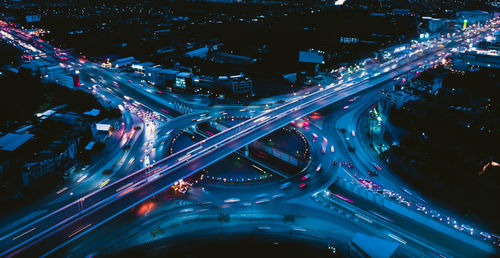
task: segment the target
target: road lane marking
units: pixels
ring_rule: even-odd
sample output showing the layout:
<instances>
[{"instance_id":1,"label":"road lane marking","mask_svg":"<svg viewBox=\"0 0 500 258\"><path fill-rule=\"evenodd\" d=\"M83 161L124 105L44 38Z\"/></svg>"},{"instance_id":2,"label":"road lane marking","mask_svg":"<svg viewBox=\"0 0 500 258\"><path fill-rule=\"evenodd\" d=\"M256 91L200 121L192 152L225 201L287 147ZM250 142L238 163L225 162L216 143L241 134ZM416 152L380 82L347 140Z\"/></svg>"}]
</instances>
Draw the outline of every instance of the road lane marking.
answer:
<instances>
[{"instance_id":1,"label":"road lane marking","mask_svg":"<svg viewBox=\"0 0 500 258\"><path fill-rule=\"evenodd\" d=\"M84 230L91 226L93 224L89 224L85 226L80 228L72 233L73 234L71 234L67 237L70 238Z\"/></svg>"},{"instance_id":2,"label":"road lane marking","mask_svg":"<svg viewBox=\"0 0 500 258\"><path fill-rule=\"evenodd\" d=\"M13 240L15 240L27 234L36 229L36 227L33 228L23 233L12 239Z\"/></svg>"}]
</instances>

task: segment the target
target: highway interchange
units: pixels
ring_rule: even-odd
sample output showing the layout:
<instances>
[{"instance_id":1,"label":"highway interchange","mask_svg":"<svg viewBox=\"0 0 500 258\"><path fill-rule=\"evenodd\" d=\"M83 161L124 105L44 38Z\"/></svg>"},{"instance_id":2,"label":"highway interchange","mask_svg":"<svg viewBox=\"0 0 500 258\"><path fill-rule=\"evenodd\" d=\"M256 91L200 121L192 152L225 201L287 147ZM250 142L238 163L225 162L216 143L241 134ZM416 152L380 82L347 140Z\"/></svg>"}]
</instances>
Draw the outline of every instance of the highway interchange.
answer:
<instances>
[{"instance_id":1,"label":"highway interchange","mask_svg":"<svg viewBox=\"0 0 500 258\"><path fill-rule=\"evenodd\" d=\"M387 87L392 79L437 59L465 39L456 37L439 43L431 43L432 47L410 57L406 56L396 58L385 64L368 67L364 74L354 74L350 77L313 90L304 90L293 95L279 96L267 105L250 105L244 109L254 110L255 117L163 159L164 153L156 153L158 162L150 166L141 164L131 166L127 160L144 150L150 142L165 141L165 133L194 125L192 120L205 113L214 118L223 111L236 115L242 112L240 107L215 106L208 109L206 105L184 102L190 114L181 114L172 103L177 101L166 94L155 92L146 87L138 87L137 83L123 75L107 71L94 64L70 57L69 62L79 68L82 79L101 83L97 90L129 105L123 109L126 120L124 130L131 132L140 121L132 111L143 110L147 113L155 112L157 119L146 121L130 141L131 147L121 155L121 165L110 178L109 184L95 190L95 181L91 187L77 186L65 191L67 196L49 214L6 233L2 235L2 256L20 253L29 256L39 256L78 247L80 242L90 241L99 230L107 230L118 222L112 219L146 200L163 192L179 179L186 178L246 145L282 127L325 107L333 110L318 123L312 123L310 130L302 129L314 147L312 163L305 173L313 174L304 189L299 189L300 177L286 179L293 183L290 189L281 190L278 183L243 187L229 197L224 189L193 188L188 197L193 206L188 212L172 211L166 218L181 219L194 216L190 213L203 210L198 216L218 216L222 205L225 213L235 214L294 214L297 218L295 231L303 235L312 234L327 242L336 238L329 230L318 232L309 227L320 222L299 222L312 218L331 224L332 229L340 239L342 229L346 232L369 232L387 237L387 230L393 230L394 234L404 239L405 251L415 256L429 253L456 256L468 254L488 255L474 246L458 245L457 240L436 232L430 234L436 237L435 241L425 240L431 229L417 224L421 230L410 231L408 225L415 226L409 220L393 225L366 211L369 204L353 205L333 200L329 209L322 199L313 197L330 186L340 174L338 170L351 171L343 166L333 166L331 161L352 161L360 173L372 170L374 162L382 167L377 183L389 189L407 190L399 193L414 204L426 200L390 173L390 169L367 152L363 143L353 136L356 150L354 155L346 149L345 140L338 132L339 127L346 128L348 132L357 131L358 119L367 108L381 97L380 90ZM329 144L335 146L335 152L323 154L321 148L311 137L312 132L326 138ZM339 209L350 210L372 222L365 225L339 213ZM255 231L255 224L241 220L232 230ZM255 192L265 193L274 205L255 203ZM261 231L266 234L281 230L279 225L265 225ZM47 53L53 50L51 46L43 42L40 48ZM401 217L383 211L379 214L385 214L395 222ZM93 167L99 171L109 166L97 162ZM237 203L223 204L229 198L239 199ZM207 201L217 208L200 208ZM13 35L18 32L11 28L1 27ZM318 173L313 172L320 163L324 168ZM285 99L285 103L279 106L275 103L280 99ZM285 195L278 199L270 197L281 193ZM350 234L345 233L343 241L348 242ZM214 221L212 227L220 227L220 222ZM148 217L139 219L151 219L154 215L154 211ZM416 48L424 48L425 44L420 43ZM376 221L376 230L371 224Z\"/></svg>"}]
</instances>

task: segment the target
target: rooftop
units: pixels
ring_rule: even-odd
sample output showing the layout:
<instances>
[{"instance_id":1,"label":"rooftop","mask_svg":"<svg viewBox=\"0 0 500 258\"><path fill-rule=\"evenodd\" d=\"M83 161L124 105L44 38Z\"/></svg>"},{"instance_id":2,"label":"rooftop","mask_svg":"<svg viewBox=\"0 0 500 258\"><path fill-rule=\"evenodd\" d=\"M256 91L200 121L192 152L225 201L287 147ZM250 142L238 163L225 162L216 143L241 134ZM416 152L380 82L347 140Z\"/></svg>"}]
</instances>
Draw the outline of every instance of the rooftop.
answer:
<instances>
[{"instance_id":1,"label":"rooftop","mask_svg":"<svg viewBox=\"0 0 500 258\"><path fill-rule=\"evenodd\" d=\"M32 134L23 134L9 133L0 138L0 149L6 151L14 151L22 145L34 137L34 135Z\"/></svg>"}]
</instances>

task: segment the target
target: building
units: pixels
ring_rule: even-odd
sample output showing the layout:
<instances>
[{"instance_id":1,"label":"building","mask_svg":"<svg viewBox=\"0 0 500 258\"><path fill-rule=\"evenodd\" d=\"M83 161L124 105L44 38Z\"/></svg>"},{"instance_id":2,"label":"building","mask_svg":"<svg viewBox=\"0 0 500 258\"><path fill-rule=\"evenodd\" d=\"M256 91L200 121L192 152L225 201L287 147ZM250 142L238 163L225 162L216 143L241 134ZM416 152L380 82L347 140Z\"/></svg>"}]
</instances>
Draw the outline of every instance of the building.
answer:
<instances>
[{"instance_id":1,"label":"building","mask_svg":"<svg viewBox=\"0 0 500 258\"><path fill-rule=\"evenodd\" d=\"M409 101L419 99L414 95L406 92L402 90L394 90L387 92L385 95L385 100L389 103L393 105L398 109L400 109L403 105Z\"/></svg>"},{"instance_id":2,"label":"building","mask_svg":"<svg viewBox=\"0 0 500 258\"><path fill-rule=\"evenodd\" d=\"M118 59L114 61L113 61L112 65L114 68L118 68L126 66L131 64L137 61L135 59L134 57L127 57L125 58Z\"/></svg>"},{"instance_id":3,"label":"building","mask_svg":"<svg viewBox=\"0 0 500 258\"><path fill-rule=\"evenodd\" d=\"M466 51L462 56L463 60L469 65L472 65L481 67L496 68L500 68L500 43L494 42L496 43L490 42L482 42L471 48Z\"/></svg>"},{"instance_id":4,"label":"building","mask_svg":"<svg viewBox=\"0 0 500 258\"><path fill-rule=\"evenodd\" d=\"M216 86L218 86L220 91L224 93L235 95L239 95L250 94L252 93L252 80L242 74L237 75L229 76L219 76L216 82Z\"/></svg>"},{"instance_id":5,"label":"building","mask_svg":"<svg viewBox=\"0 0 500 258\"><path fill-rule=\"evenodd\" d=\"M323 53L320 51L315 51L311 50L309 51L299 51L299 62L301 69L301 70L305 70L308 74L312 74L317 73L319 69L319 65L324 63Z\"/></svg>"},{"instance_id":6,"label":"building","mask_svg":"<svg viewBox=\"0 0 500 258\"><path fill-rule=\"evenodd\" d=\"M110 133L114 130L113 127L109 121L105 119L95 124L95 127L92 127L92 133L95 140L95 141L100 142L104 142L110 137Z\"/></svg>"},{"instance_id":7,"label":"building","mask_svg":"<svg viewBox=\"0 0 500 258\"><path fill-rule=\"evenodd\" d=\"M348 256L356 258L366 257L379 258L385 258L400 257L401 255L399 248L399 244L396 242L372 236L367 235L362 233L356 233L349 243L348 248Z\"/></svg>"},{"instance_id":8,"label":"building","mask_svg":"<svg viewBox=\"0 0 500 258\"><path fill-rule=\"evenodd\" d=\"M176 75L175 86L175 87L183 89L189 88L191 86L191 82L192 74L187 72L181 72Z\"/></svg>"},{"instance_id":9,"label":"building","mask_svg":"<svg viewBox=\"0 0 500 258\"><path fill-rule=\"evenodd\" d=\"M411 13L409 9L393 9L392 12L393 15L400 15L402 16L411 15Z\"/></svg>"},{"instance_id":10,"label":"building","mask_svg":"<svg viewBox=\"0 0 500 258\"><path fill-rule=\"evenodd\" d=\"M147 66L143 69L145 70L144 77L146 81L153 85L159 85L164 84L164 81L162 80L160 72L163 69L158 66Z\"/></svg>"},{"instance_id":11,"label":"building","mask_svg":"<svg viewBox=\"0 0 500 258\"><path fill-rule=\"evenodd\" d=\"M45 70L46 76L47 74L47 79L52 82L57 80L58 75L63 73L64 71L64 69L58 65L54 65L56 66L47 67Z\"/></svg>"},{"instance_id":12,"label":"building","mask_svg":"<svg viewBox=\"0 0 500 258\"><path fill-rule=\"evenodd\" d=\"M429 31L434 32L440 30L443 26L445 22L443 19L435 18L431 18L428 22L428 29Z\"/></svg>"},{"instance_id":13,"label":"building","mask_svg":"<svg viewBox=\"0 0 500 258\"><path fill-rule=\"evenodd\" d=\"M21 134L15 133L8 133L0 138L0 150L3 151L13 152L23 145L35 137L33 134L25 133Z\"/></svg>"},{"instance_id":14,"label":"building","mask_svg":"<svg viewBox=\"0 0 500 258\"><path fill-rule=\"evenodd\" d=\"M136 64L132 64L131 67L136 73L145 74L146 68L149 67L154 66L154 63L150 62L142 62L144 63Z\"/></svg>"},{"instance_id":15,"label":"building","mask_svg":"<svg viewBox=\"0 0 500 258\"><path fill-rule=\"evenodd\" d=\"M173 84L176 80L176 75L180 73L179 71L170 69L165 69L157 67L147 67L146 70L145 75L145 79L150 83L158 87L169 86Z\"/></svg>"},{"instance_id":16,"label":"building","mask_svg":"<svg viewBox=\"0 0 500 258\"><path fill-rule=\"evenodd\" d=\"M202 91L209 92L207 93L213 92L213 91L215 84L215 80L213 77L203 76L194 76L192 79L192 86L195 90L195 92Z\"/></svg>"},{"instance_id":17,"label":"building","mask_svg":"<svg viewBox=\"0 0 500 258\"><path fill-rule=\"evenodd\" d=\"M359 38L355 37L340 37L339 42L341 43L350 44L354 44L359 42Z\"/></svg>"},{"instance_id":18,"label":"building","mask_svg":"<svg viewBox=\"0 0 500 258\"><path fill-rule=\"evenodd\" d=\"M473 51L468 51L463 55L463 59L467 64L468 65L472 65L480 67L495 68L500 68L500 52L493 50L485 51L471 50Z\"/></svg>"},{"instance_id":19,"label":"building","mask_svg":"<svg viewBox=\"0 0 500 258\"><path fill-rule=\"evenodd\" d=\"M26 22L29 23L40 22L41 20L41 15L28 15L24 18L26 18Z\"/></svg>"},{"instance_id":20,"label":"building","mask_svg":"<svg viewBox=\"0 0 500 258\"><path fill-rule=\"evenodd\" d=\"M70 125L76 130L77 128L81 128L84 130L89 129L92 125L90 118L89 118L84 115L74 112L68 112L63 114L57 113L56 113L49 117L49 119L58 122Z\"/></svg>"},{"instance_id":21,"label":"building","mask_svg":"<svg viewBox=\"0 0 500 258\"><path fill-rule=\"evenodd\" d=\"M457 23L462 26L463 29L465 29L470 25L478 23L483 23L492 18L493 18L493 14L485 11L474 10L476 11L459 11L456 13L457 17Z\"/></svg>"},{"instance_id":22,"label":"building","mask_svg":"<svg viewBox=\"0 0 500 258\"><path fill-rule=\"evenodd\" d=\"M30 144L34 144L34 135L29 133L25 133L23 130L31 128L28 126L23 128L16 131L16 133L8 133L0 138L0 174L2 174L17 164L16 160L23 156L23 154Z\"/></svg>"},{"instance_id":23,"label":"building","mask_svg":"<svg viewBox=\"0 0 500 258\"><path fill-rule=\"evenodd\" d=\"M206 46L195 50L190 51L184 54L186 57L193 58L195 57L200 58L206 58L208 55L209 51L209 47Z\"/></svg>"},{"instance_id":24,"label":"building","mask_svg":"<svg viewBox=\"0 0 500 258\"><path fill-rule=\"evenodd\" d=\"M58 65L54 66L48 67L47 68L43 70L45 71L48 81L51 82L70 88L79 87L80 85L79 77L79 73L78 71L72 72L70 72L64 69Z\"/></svg>"},{"instance_id":25,"label":"building","mask_svg":"<svg viewBox=\"0 0 500 258\"><path fill-rule=\"evenodd\" d=\"M25 163L22 169L22 182L23 186L28 186L41 177L48 174L51 174L59 170L61 171L69 166L70 162L76 158L77 150L79 144L80 138L74 138L69 136L63 139L52 142L46 150L41 151L29 162Z\"/></svg>"},{"instance_id":26,"label":"building","mask_svg":"<svg viewBox=\"0 0 500 258\"><path fill-rule=\"evenodd\" d=\"M241 56L242 55L237 55L221 52L214 52L214 53L209 54L208 59L214 62L224 64L230 64L235 70L239 70L241 71L246 70L247 67L251 64L257 61L257 60L251 57Z\"/></svg>"}]
</instances>

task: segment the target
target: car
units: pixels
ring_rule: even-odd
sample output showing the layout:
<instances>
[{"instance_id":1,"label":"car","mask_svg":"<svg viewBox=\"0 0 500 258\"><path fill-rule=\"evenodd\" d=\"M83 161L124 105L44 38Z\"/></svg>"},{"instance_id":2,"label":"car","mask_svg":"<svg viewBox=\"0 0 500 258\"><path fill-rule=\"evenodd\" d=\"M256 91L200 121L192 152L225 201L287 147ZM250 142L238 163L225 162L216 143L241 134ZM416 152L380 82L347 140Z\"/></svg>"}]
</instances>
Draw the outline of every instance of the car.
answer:
<instances>
[{"instance_id":1,"label":"car","mask_svg":"<svg viewBox=\"0 0 500 258\"><path fill-rule=\"evenodd\" d=\"M402 197L398 194L397 193L393 193L390 197L392 199L398 200L398 201L402 199Z\"/></svg>"},{"instance_id":2,"label":"car","mask_svg":"<svg viewBox=\"0 0 500 258\"><path fill-rule=\"evenodd\" d=\"M424 205L420 204L415 204L416 208L417 206L417 211L421 212L425 214L427 214L427 209Z\"/></svg>"},{"instance_id":3,"label":"car","mask_svg":"<svg viewBox=\"0 0 500 258\"><path fill-rule=\"evenodd\" d=\"M471 226L464 224L462 224L460 228L460 230L467 233L471 235L473 235L474 231L474 230Z\"/></svg>"},{"instance_id":4,"label":"car","mask_svg":"<svg viewBox=\"0 0 500 258\"><path fill-rule=\"evenodd\" d=\"M360 182L364 183L362 184L371 185L373 182L372 181L368 179L364 179L360 178L360 180L359 178Z\"/></svg>"},{"instance_id":5,"label":"car","mask_svg":"<svg viewBox=\"0 0 500 258\"><path fill-rule=\"evenodd\" d=\"M91 165L86 165L83 167L82 168L81 170L83 171L86 171L90 166Z\"/></svg>"},{"instance_id":6,"label":"car","mask_svg":"<svg viewBox=\"0 0 500 258\"><path fill-rule=\"evenodd\" d=\"M268 196L268 194L262 193L264 194L259 194L255 196L255 199L260 199L269 197Z\"/></svg>"},{"instance_id":7,"label":"car","mask_svg":"<svg viewBox=\"0 0 500 258\"><path fill-rule=\"evenodd\" d=\"M307 185L304 183L302 183L298 185L299 188L303 188Z\"/></svg>"},{"instance_id":8,"label":"car","mask_svg":"<svg viewBox=\"0 0 500 258\"><path fill-rule=\"evenodd\" d=\"M322 164L321 164L319 165L318 165L317 169L316 167L316 172L320 172L322 168Z\"/></svg>"},{"instance_id":9,"label":"car","mask_svg":"<svg viewBox=\"0 0 500 258\"><path fill-rule=\"evenodd\" d=\"M261 199L260 199L254 202L257 204L264 203L266 203L270 201L270 199L264 198L263 198Z\"/></svg>"},{"instance_id":10,"label":"car","mask_svg":"<svg viewBox=\"0 0 500 258\"><path fill-rule=\"evenodd\" d=\"M458 225L457 221L453 218L449 217L446 217L446 223L449 225L453 226L453 227L458 229Z\"/></svg>"},{"instance_id":11,"label":"car","mask_svg":"<svg viewBox=\"0 0 500 258\"><path fill-rule=\"evenodd\" d=\"M434 210L432 210L428 213L430 213L431 217L436 219L442 221L442 217L441 217L440 213Z\"/></svg>"},{"instance_id":12,"label":"car","mask_svg":"<svg viewBox=\"0 0 500 258\"><path fill-rule=\"evenodd\" d=\"M337 165L338 162L335 160L333 160L332 163L332 165Z\"/></svg>"},{"instance_id":13,"label":"car","mask_svg":"<svg viewBox=\"0 0 500 258\"><path fill-rule=\"evenodd\" d=\"M376 171L368 171L368 175L372 177L375 177L379 175Z\"/></svg>"},{"instance_id":14,"label":"car","mask_svg":"<svg viewBox=\"0 0 500 258\"><path fill-rule=\"evenodd\" d=\"M493 237L488 233L484 232L480 232L480 234L483 238L485 240L489 240Z\"/></svg>"},{"instance_id":15,"label":"car","mask_svg":"<svg viewBox=\"0 0 500 258\"><path fill-rule=\"evenodd\" d=\"M332 253L336 253L336 249L334 245L331 243L329 245L328 243L328 248L331 252Z\"/></svg>"},{"instance_id":16,"label":"car","mask_svg":"<svg viewBox=\"0 0 500 258\"><path fill-rule=\"evenodd\" d=\"M411 203L412 202L402 199L400 200L400 204L410 207Z\"/></svg>"},{"instance_id":17,"label":"car","mask_svg":"<svg viewBox=\"0 0 500 258\"><path fill-rule=\"evenodd\" d=\"M283 197L285 195L282 193L278 193L280 194L276 194L271 197L274 199L278 199Z\"/></svg>"},{"instance_id":18,"label":"car","mask_svg":"<svg viewBox=\"0 0 500 258\"><path fill-rule=\"evenodd\" d=\"M392 191L391 191L387 189L383 189L383 191L382 191L384 196L391 197L393 195Z\"/></svg>"},{"instance_id":19,"label":"car","mask_svg":"<svg viewBox=\"0 0 500 258\"><path fill-rule=\"evenodd\" d=\"M378 165L377 164L373 164L376 169L378 170L382 170L382 168Z\"/></svg>"},{"instance_id":20,"label":"car","mask_svg":"<svg viewBox=\"0 0 500 258\"><path fill-rule=\"evenodd\" d=\"M291 183L292 182L286 182L280 185L280 189L285 189L289 187L290 187Z\"/></svg>"},{"instance_id":21,"label":"car","mask_svg":"<svg viewBox=\"0 0 500 258\"><path fill-rule=\"evenodd\" d=\"M303 181L305 181L309 179L310 178L310 174L308 174L304 175L301 179Z\"/></svg>"}]
</instances>

